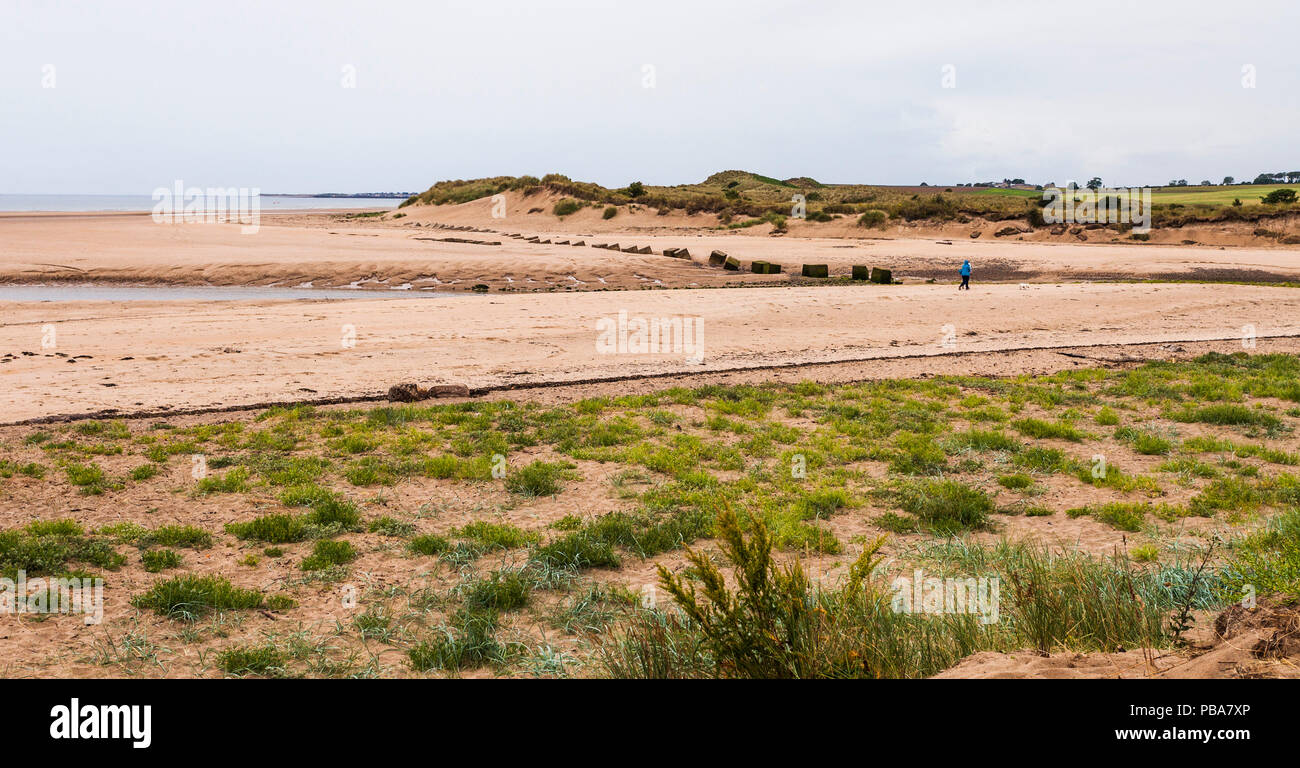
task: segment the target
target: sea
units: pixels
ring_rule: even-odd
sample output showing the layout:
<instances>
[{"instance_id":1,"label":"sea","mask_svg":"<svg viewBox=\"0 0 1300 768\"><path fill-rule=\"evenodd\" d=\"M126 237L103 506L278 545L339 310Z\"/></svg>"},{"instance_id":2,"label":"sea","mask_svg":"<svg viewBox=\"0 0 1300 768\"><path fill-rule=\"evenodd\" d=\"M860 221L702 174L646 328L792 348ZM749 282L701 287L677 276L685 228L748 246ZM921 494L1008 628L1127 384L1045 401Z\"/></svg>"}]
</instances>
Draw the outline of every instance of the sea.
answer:
<instances>
[{"instance_id":1,"label":"sea","mask_svg":"<svg viewBox=\"0 0 1300 768\"><path fill-rule=\"evenodd\" d=\"M0 212L75 212L108 211L119 212L152 211L157 203L151 194L119 195L52 194L0 194ZM373 197L321 197L261 194L260 209L264 214L278 211L338 209L395 209L406 197L381 198Z\"/></svg>"}]
</instances>

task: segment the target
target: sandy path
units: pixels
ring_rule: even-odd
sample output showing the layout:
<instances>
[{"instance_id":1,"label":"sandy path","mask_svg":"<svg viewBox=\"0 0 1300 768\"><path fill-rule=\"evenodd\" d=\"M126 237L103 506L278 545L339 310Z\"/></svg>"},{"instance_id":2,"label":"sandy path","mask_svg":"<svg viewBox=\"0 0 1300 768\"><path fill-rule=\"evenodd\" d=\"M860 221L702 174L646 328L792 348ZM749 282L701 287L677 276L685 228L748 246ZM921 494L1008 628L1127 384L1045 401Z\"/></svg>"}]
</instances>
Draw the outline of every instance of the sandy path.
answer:
<instances>
[{"instance_id":1,"label":"sandy path","mask_svg":"<svg viewBox=\"0 0 1300 768\"><path fill-rule=\"evenodd\" d=\"M475 387L831 361L1018 348L1239 338L1246 324L1262 336L1300 333L1300 293L1290 289L1249 286L1095 284L1091 285L980 286L962 295L945 286L843 286L574 293L563 300L530 294L294 302L101 302L0 304L0 410L2 423L61 414L191 408L374 394L401 380L462 383ZM702 319L703 363L691 365L684 354L598 354L597 320L616 317L621 310L633 317L677 316ZM55 347L41 348L52 329ZM351 326L356 345L345 344Z\"/></svg>"}]
</instances>

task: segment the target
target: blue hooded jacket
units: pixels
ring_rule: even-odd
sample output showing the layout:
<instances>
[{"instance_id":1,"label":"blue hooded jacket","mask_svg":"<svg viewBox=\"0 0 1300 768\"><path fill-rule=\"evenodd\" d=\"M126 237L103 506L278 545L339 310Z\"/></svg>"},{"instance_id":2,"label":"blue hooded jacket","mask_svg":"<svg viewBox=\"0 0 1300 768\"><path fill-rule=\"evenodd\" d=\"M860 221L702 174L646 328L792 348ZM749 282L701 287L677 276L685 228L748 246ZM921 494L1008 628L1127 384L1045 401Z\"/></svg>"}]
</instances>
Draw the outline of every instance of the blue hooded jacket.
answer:
<instances>
[{"instance_id":1,"label":"blue hooded jacket","mask_svg":"<svg viewBox=\"0 0 1300 768\"><path fill-rule=\"evenodd\" d=\"M969 276L971 273L971 266L969 260L963 262L960 272L960 274L964 276Z\"/></svg>"}]
</instances>

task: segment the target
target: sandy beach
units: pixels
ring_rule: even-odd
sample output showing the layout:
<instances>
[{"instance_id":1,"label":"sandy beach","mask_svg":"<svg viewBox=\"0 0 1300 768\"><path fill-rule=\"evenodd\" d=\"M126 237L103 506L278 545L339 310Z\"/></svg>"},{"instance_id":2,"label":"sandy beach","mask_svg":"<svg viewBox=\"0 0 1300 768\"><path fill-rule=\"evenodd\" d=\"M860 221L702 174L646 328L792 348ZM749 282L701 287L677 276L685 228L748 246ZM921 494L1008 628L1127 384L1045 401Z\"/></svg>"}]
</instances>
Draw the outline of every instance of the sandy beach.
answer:
<instances>
[{"instance_id":1,"label":"sandy beach","mask_svg":"<svg viewBox=\"0 0 1300 768\"><path fill-rule=\"evenodd\" d=\"M1025 290L1014 284L983 285L960 295L949 286L920 284L573 293L560 303L552 295L466 295L358 300L249 302L29 302L0 304L6 321L0 329L0 406L7 421L102 412L131 413L378 395L397 382L448 383L478 388L880 358L947 355L959 352L1211 340L1239 341L1248 325L1260 337L1300 335L1300 294L1285 288L1237 285L1035 284ZM630 318L699 318L703 358L696 364L681 353L603 354L597 349L598 322L623 313ZM40 346L52 328L54 347Z\"/></svg>"},{"instance_id":2,"label":"sandy beach","mask_svg":"<svg viewBox=\"0 0 1300 768\"><path fill-rule=\"evenodd\" d=\"M265 215L257 234L242 235L238 224L157 224L146 214L0 214L0 283L99 282L145 284L355 287L383 290L465 290L480 284L499 291L532 292L717 286L797 282L802 264L828 264L832 275L846 276L854 264L892 268L899 279L953 283L964 258L976 264L976 281L1028 281L1161 279L1271 282L1300 280L1296 248L1249 246L1202 246L1021 241L1014 239L946 237L937 232L872 233L837 225L799 225L805 236L764 237L759 228L728 232L702 226L699 217L670 216L626 221L615 227L606 222L565 220L522 212L495 220L475 203L460 206L411 208L401 219L369 220L310 213ZM741 262L737 271L707 267L708 255L718 249ZM757 259L782 264L781 275L752 275L749 264ZM648 255L597 248L596 243L651 249ZM687 248L690 260L663 257L667 248ZM533 243L510 234L553 241ZM469 232L443 227L473 227Z\"/></svg>"}]
</instances>

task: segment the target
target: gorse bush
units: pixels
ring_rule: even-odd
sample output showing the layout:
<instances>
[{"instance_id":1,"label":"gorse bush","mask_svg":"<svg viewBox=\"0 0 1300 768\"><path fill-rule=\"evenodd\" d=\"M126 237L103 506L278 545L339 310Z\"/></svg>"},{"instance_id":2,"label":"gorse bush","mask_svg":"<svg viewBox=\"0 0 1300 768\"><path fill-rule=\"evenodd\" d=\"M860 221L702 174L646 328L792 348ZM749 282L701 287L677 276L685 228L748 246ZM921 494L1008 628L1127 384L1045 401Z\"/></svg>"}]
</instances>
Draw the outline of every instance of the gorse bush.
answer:
<instances>
[{"instance_id":1,"label":"gorse bush","mask_svg":"<svg viewBox=\"0 0 1300 768\"><path fill-rule=\"evenodd\" d=\"M752 526L753 534L747 541L734 514L727 508L718 515L717 526L723 553L733 565L736 588L733 592L711 558L688 549L687 556L693 570L693 580L677 575L658 565L660 583L702 635L704 648L711 658L716 676L760 678L787 677L797 678L850 676L862 670L864 661L830 638L838 634L831 625L835 615L822 610L812 583L799 561L780 567L772 561L772 543L765 526L759 521ZM841 598L863 594L866 580L879 561L875 556L884 542L882 537L864 550L851 567L849 578L837 594Z\"/></svg>"},{"instance_id":2,"label":"gorse bush","mask_svg":"<svg viewBox=\"0 0 1300 768\"><path fill-rule=\"evenodd\" d=\"M781 568L771 558L771 543L759 529L747 540L729 518L719 516L723 555L735 567L733 591L709 557L689 555L691 568L678 577L660 567L660 578L682 614L637 611L625 631L603 646L601 658L606 673L614 677L657 678L716 677L926 677L951 667L959 660L982 649L1007 652L1031 648L1046 654L1062 649L1111 652L1121 648L1170 647L1178 638L1167 617L1183 605L1199 610L1222 605L1215 592L1223 587L1215 575L1198 575L1188 562L1140 569L1122 557L1101 560L1079 552L1054 552L1035 544L1003 542L990 548L953 538L930 545L924 557L958 573L996 576L998 588L988 587L981 612L926 615L897 609L896 599L870 579L880 541L869 544L851 569L847 583L833 587L813 585L796 565Z\"/></svg>"}]
</instances>

